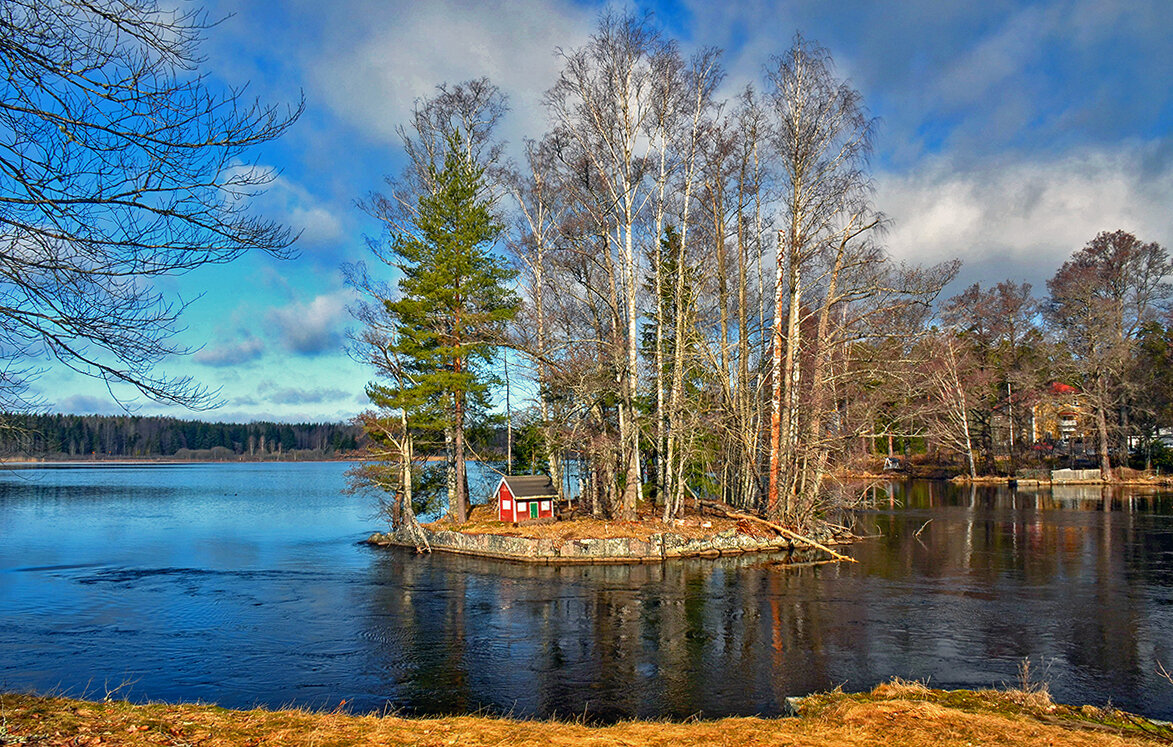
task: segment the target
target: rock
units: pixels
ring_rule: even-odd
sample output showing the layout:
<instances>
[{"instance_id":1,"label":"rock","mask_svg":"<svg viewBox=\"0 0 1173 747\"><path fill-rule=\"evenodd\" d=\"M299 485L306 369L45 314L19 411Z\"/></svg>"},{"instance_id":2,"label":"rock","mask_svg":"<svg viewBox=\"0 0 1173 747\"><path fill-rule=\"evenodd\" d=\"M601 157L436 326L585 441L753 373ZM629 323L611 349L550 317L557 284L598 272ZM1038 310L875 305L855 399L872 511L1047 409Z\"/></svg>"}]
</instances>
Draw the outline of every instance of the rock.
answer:
<instances>
[{"instance_id":1,"label":"rock","mask_svg":"<svg viewBox=\"0 0 1173 747\"><path fill-rule=\"evenodd\" d=\"M781 713L785 717L799 717L801 714L800 710L802 702L805 698L799 697L789 696L784 699L784 706Z\"/></svg>"},{"instance_id":2,"label":"rock","mask_svg":"<svg viewBox=\"0 0 1173 747\"><path fill-rule=\"evenodd\" d=\"M434 551L448 551L477 556L543 563L558 562L638 563L683 557L712 557L757 552L786 552L794 546L783 538L772 536L759 537L729 529L707 538L691 539L669 532L652 535L646 539L628 537L563 540L492 534L471 534L450 530L432 531L422 527L423 536ZM390 534L374 532L365 542L372 545L396 545L414 548L423 544L417 533L398 530Z\"/></svg>"}]
</instances>

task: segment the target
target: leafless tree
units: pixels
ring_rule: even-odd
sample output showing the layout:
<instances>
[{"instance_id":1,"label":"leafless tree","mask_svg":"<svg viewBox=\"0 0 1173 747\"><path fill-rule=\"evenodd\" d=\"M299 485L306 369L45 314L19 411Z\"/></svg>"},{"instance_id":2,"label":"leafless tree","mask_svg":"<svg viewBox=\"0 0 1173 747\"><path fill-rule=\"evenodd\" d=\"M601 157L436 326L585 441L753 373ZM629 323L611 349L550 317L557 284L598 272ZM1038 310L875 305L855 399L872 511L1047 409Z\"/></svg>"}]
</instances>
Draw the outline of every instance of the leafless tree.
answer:
<instances>
[{"instance_id":1,"label":"leafless tree","mask_svg":"<svg viewBox=\"0 0 1173 747\"><path fill-rule=\"evenodd\" d=\"M368 387L368 395L380 407L362 412L355 421L367 435L365 458L347 471L349 488L355 492L373 491L378 496L379 511L393 529L402 530L426 547L428 541L421 531L414 509L414 490L422 464L415 448L417 424L410 421L404 403L396 401L383 383L375 382ZM395 322L386 308L385 300L393 296L390 287L386 282L371 277L362 264L348 268L348 281L361 297L350 310L362 327L351 332L350 349L355 358L371 367L378 378L400 391L410 390L411 367L396 353L394 344Z\"/></svg>"},{"instance_id":2,"label":"leafless tree","mask_svg":"<svg viewBox=\"0 0 1173 747\"><path fill-rule=\"evenodd\" d=\"M655 139L646 137L656 115L657 83L664 67L674 64L678 52L646 19L630 14L605 13L590 40L581 49L559 52L565 64L558 80L546 95L546 106L553 120L554 136L564 152L563 158L580 172L580 186L591 196L581 201L593 220L592 233L605 242L603 261L613 299L611 303L614 367L617 391L622 401L618 410L624 485L619 513L623 519L634 519L642 484L638 400L639 376L639 289L642 281L640 239L642 220L657 191L648 183L654 162Z\"/></svg>"},{"instance_id":3,"label":"leafless tree","mask_svg":"<svg viewBox=\"0 0 1173 747\"><path fill-rule=\"evenodd\" d=\"M928 355L922 373L925 380L925 394L929 404L924 413L928 422L928 431L935 440L964 455L968 474L972 479L977 477L972 419L974 385L965 379L977 368L968 348L958 340L953 330L947 330L928 341Z\"/></svg>"},{"instance_id":4,"label":"leafless tree","mask_svg":"<svg viewBox=\"0 0 1173 747\"><path fill-rule=\"evenodd\" d=\"M835 76L829 53L798 35L789 51L771 61L768 72L771 85L770 96L775 122L774 144L781 172L784 228L778 231L771 368L772 398L767 503L770 514L793 516L808 476L801 467L800 443L804 434L800 414L800 393L803 389L802 368L804 301L810 294L812 264L823 258L828 289L819 312L819 331L825 334L837 292L835 286L849 250L882 222L870 204L871 183L866 171L874 122L867 117L858 91ZM825 387L820 374L810 385L820 399ZM820 423L810 423L817 432ZM820 355L830 354L824 346Z\"/></svg>"},{"instance_id":5,"label":"leafless tree","mask_svg":"<svg viewBox=\"0 0 1173 747\"><path fill-rule=\"evenodd\" d=\"M973 420L975 448L980 444L985 471L993 473L995 465L995 419L1000 418L1006 425L1006 441L1011 473L1016 471L1017 445L1027 435L1031 406L1046 382L1041 380L1043 364L1043 336L1038 318L1039 304L1033 295L1031 285L1007 280L985 289L976 283L944 303L940 316L943 322L959 333L960 340L967 348L976 376L971 378L974 386L969 395Z\"/></svg>"},{"instance_id":6,"label":"leafless tree","mask_svg":"<svg viewBox=\"0 0 1173 747\"><path fill-rule=\"evenodd\" d=\"M253 249L286 258L296 234L253 213L252 200L276 175L248 160L252 149L281 135L299 116L301 105L288 109L247 102L241 89L219 94L198 71L200 41L209 24L202 13L145 0L6 0L0 7L0 213L0 347L4 361L0 383L7 408L28 403L21 394L38 360L51 358L75 370L111 383L128 383L151 399L194 407L213 405L216 396L188 377L170 378L155 369L167 355L187 352L173 341L185 303L171 300L155 285L156 278L184 273L202 265L228 262Z\"/></svg>"},{"instance_id":7,"label":"leafless tree","mask_svg":"<svg viewBox=\"0 0 1173 747\"><path fill-rule=\"evenodd\" d=\"M519 266L526 305L514 326L515 346L528 355L538 387L537 398L546 459L550 469L552 481L561 495L563 479L559 430L554 419L554 381L555 341L550 328L551 309L546 297L551 291L552 261L558 245L566 203L560 194L554 151L550 141L528 141L525 146L525 165L506 182L518 210L509 247Z\"/></svg>"},{"instance_id":8,"label":"leafless tree","mask_svg":"<svg viewBox=\"0 0 1173 747\"><path fill-rule=\"evenodd\" d=\"M1047 283L1051 295L1047 311L1053 329L1071 355L1070 375L1081 383L1085 394L1093 403L1100 450L1101 470L1106 478L1112 477L1110 413L1115 412L1122 396L1122 380L1137 334L1144 323L1152 319L1172 294L1168 279L1173 270L1166 248L1154 242L1145 243L1126 231L1101 232L1066 262Z\"/></svg>"}]
</instances>

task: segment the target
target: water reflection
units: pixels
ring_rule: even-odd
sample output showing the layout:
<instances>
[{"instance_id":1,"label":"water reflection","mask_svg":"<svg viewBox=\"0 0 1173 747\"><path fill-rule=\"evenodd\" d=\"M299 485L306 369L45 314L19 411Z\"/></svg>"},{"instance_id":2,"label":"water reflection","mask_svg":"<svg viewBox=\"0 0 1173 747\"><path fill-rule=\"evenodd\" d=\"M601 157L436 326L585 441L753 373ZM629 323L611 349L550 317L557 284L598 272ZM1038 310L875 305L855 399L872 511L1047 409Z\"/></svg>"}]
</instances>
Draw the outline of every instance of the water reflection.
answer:
<instances>
[{"instance_id":1,"label":"water reflection","mask_svg":"<svg viewBox=\"0 0 1173 747\"><path fill-rule=\"evenodd\" d=\"M786 697L842 684L859 690L893 676L926 678L945 687L983 687L1015 681L1019 660L1030 656L1060 699L1131 706L1157 716L1173 714L1173 687L1164 687L1154 671L1157 659L1169 661L1172 530L1168 496L1115 492L1059 496L1000 488L958 488L934 482L892 485L890 499L861 517L863 530L880 535L854 548L859 566L780 567L760 559L690 560L658 566L538 567L439 555L419 556L393 551L371 559L378 586L368 614L373 629L396 624L399 635L384 635L376 657L404 688L394 699L396 705L420 712L451 712L479 708L530 715L583 714L605 720L632 717L780 713Z\"/></svg>"},{"instance_id":2,"label":"water reflection","mask_svg":"<svg viewBox=\"0 0 1173 747\"><path fill-rule=\"evenodd\" d=\"M416 713L491 712L598 719L780 713L786 697L841 685L861 690L894 676L927 679L943 687L982 687L1015 681L1018 662L1028 655L1062 701L1120 706L1156 717L1173 718L1173 687L1155 674L1157 660L1173 666L1173 495L1072 485L1058 490L959 487L941 483L896 483L877 491L873 508L858 515L860 533L877 535L851 549L860 564L790 567L760 557L675 561L663 565L543 567L369 548L356 543L373 528L365 504L340 492L344 465L211 465L176 470L68 470L0 483L0 686L81 692L89 685L132 680L135 699L213 700L232 707L297 705L334 708L342 698L362 712L393 707Z\"/></svg>"}]
</instances>

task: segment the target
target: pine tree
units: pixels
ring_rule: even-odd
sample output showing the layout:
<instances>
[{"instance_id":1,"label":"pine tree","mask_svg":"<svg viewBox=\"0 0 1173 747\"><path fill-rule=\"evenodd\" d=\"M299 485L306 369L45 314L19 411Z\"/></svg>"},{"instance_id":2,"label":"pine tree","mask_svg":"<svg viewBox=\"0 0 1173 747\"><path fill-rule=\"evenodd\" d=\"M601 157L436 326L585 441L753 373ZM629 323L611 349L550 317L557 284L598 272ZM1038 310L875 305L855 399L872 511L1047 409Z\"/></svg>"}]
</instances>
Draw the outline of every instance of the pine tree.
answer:
<instances>
[{"instance_id":1,"label":"pine tree","mask_svg":"<svg viewBox=\"0 0 1173 747\"><path fill-rule=\"evenodd\" d=\"M471 417L487 411L487 393L493 379L488 369L504 324L518 313L517 297L506 285L515 276L491 250L504 229L495 216L482 169L470 160L459 133L449 137L442 167L431 167L429 176L436 189L420 196L412 227L391 237L395 266L402 272L397 299L384 301L394 328L388 353L403 364L405 375L372 393L377 395L376 404L391 404L406 411L408 423L418 428L450 429L453 435L456 496L450 511L456 522L466 522L470 506L465 465L465 432Z\"/></svg>"}]
</instances>

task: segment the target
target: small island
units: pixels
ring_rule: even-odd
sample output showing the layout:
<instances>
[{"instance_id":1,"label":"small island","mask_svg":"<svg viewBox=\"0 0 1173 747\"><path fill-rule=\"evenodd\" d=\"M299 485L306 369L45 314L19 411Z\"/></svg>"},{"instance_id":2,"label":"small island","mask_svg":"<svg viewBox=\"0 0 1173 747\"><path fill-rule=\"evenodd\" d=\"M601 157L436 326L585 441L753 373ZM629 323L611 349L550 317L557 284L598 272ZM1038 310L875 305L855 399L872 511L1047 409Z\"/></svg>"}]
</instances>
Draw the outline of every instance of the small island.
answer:
<instances>
[{"instance_id":1,"label":"small island","mask_svg":"<svg viewBox=\"0 0 1173 747\"><path fill-rule=\"evenodd\" d=\"M635 521L604 519L575 508L569 501L559 502L552 482L545 476L503 476L490 504L473 506L466 521L458 524L446 517L426 524L403 522L392 532L372 534L367 541L371 545L411 547L419 551L437 551L532 563L652 563L687 557L725 557L755 553L784 554L788 562L852 561L830 547L856 539L847 529L822 521L816 537L805 536L784 527L709 500L681 508L681 517L667 521L656 516L652 506L641 506ZM520 513L527 518L511 522Z\"/></svg>"}]
</instances>

